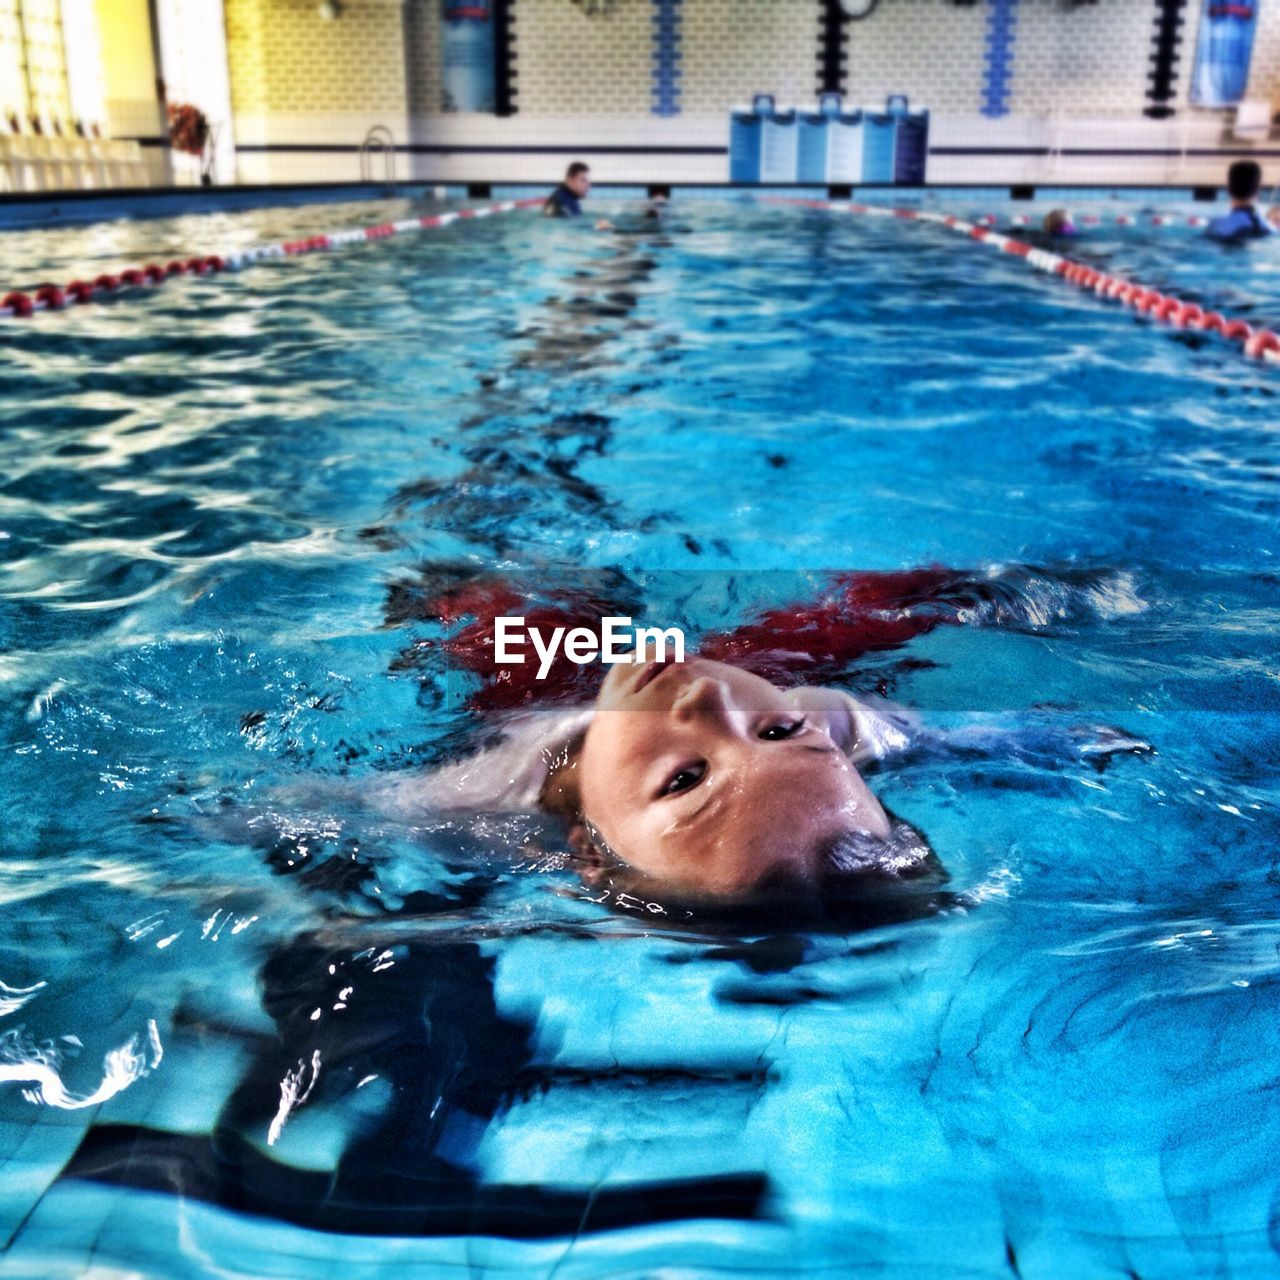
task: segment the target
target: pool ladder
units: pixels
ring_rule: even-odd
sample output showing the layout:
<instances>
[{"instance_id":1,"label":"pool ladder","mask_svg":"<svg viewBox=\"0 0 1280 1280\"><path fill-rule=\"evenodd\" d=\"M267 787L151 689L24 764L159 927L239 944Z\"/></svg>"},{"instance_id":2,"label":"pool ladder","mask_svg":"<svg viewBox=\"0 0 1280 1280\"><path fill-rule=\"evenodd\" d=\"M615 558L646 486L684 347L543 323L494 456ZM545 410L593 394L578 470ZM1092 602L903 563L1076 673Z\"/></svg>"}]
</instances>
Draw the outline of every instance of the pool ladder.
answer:
<instances>
[{"instance_id":1,"label":"pool ladder","mask_svg":"<svg viewBox=\"0 0 1280 1280\"><path fill-rule=\"evenodd\" d=\"M361 182L373 182L374 152L381 151L384 162L384 181L391 190L396 188L394 136L386 125L376 125L369 129L361 145L359 154L360 178Z\"/></svg>"}]
</instances>

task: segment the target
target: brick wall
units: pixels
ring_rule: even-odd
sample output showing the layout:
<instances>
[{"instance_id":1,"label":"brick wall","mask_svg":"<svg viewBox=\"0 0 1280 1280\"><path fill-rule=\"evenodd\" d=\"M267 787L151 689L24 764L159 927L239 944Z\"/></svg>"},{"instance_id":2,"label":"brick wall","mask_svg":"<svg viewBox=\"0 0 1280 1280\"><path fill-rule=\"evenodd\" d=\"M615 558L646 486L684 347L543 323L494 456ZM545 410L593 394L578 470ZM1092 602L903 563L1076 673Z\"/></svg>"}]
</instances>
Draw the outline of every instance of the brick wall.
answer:
<instances>
[{"instance_id":1,"label":"brick wall","mask_svg":"<svg viewBox=\"0 0 1280 1280\"><path fill-rule=\"evenodd\" d=\"M987 14L985 4L966 8L944 7L940 0L884 0L871 18L847 24L846 59L848 96L857 103L880 104L889 93L906 93L912 101L935 111L974 116L979 110L982 91Z\"/></svg>"},{"instance_id":2,"label":"brick wall","mask_svg":"<svg viewBox=\"0 0 1280 1280\"><path fill-rule=\"evenodd\" d=\"M510 119L441 114L440 0L338 0L336 21L322 20L317 0L225 0L225 37L241 181L352 179L360 173L355 149L373 124L389 126L396 141L434 144L440 149L401 159L399 176L490 178L557 170L563 157L589 152L601 180L717 179L728 175L718 158L658 153L663 147L716 148L725 145L729 108L764 90L788 105L813 102L817 90L822 0L680 0L680 114L666 118L653 115L655 0L612 0L605 15L591 17L573 0L511 0L518 114ZM844 26L844 82L853 103L879 104L888 93L903 93L934 112L933 140L956 151L930 169L935 180L1035 180L1036 162L1014 159L997 176L959 154L965 147L998 145L1033 156L1036 147L1153 147L1178 153L1193 133L1198 147L1216 146L1225 116L1186 108L1200 0L1189 0L1172 94L1176 119L1159 123L1144 118L1157 9L1156 0L1105 0L1072 9L1061 0L984 0L967 7L940 0L883 0L870 18ZM163 129L155 103L146 0L25 0L42 110L66 115L66 84L60 80L58 9L67 3L94 5L102 38L106 115L115 134L152 136ZM1250 93L1280 103L1280 0L1264 0L1255 45ZM15 28L16 0L0 0L0 106L25 94ZM998 13L1010 16L1008 72L996 93L988 83L987 40ZM1072 179L1106 181L1134 177L1118 160L1115 172L1089 159ZM650 150L650 157L610 155L629 146ZM498 154L504 144L538 151L522 156ZM269 149L298 143L317 145L314 151ZM202 0L165 0L178 10Z\"/></svg>"},{"instance_id":3,"label":"brick wall","mask_svg":"<svg viewBox=\"0 0 1280 1280\"><path fill-rule=\"evenodd\" d=\"M1145 107L1157 9L1152 0L1136 0L1070 9L1055 0L1020 0L1010 107L1012 114L1140 115ZM1193 14L1186 22L1177 72L1176 102L1184 97L1195 39L1184 34L1195 27Z\"/></svg>"},{"instance_id":4,"label":"brick wall","mask_svg":"<svg viewBox=\"0 0 1280 1280\"><path fill-rule=\"evenodd\" d=\"M387 127L398 144L410 139L406 38L407 16L404 0L339 0L336 20L322 19L317 0L224 0L229 73L237 150L236 171L241 182L351 181L361 177L361 162L357 149L373 126ZM263 151L262 147L299 145L338 146L336 151ZM408 177L407 157L397 158L396 176ZM379 160L374 171L381 177L385 168Z\"/></svg>"},{"instance_id":5,"label":"brick wall","mask_svg":"<svg viewBox=\"0 0 1280 1280\"><path fill-rule=\"evenodd\" d=\"M239 113L329 116L349 112L364 116L381 114L403 119L406 102L403 0L341 0L338 19L326 22L319 15L316 0L226 0L226 21L233 107Z\"/></svg>"},{"instance_id":6,"label":"brick wall","mask_svg":"<svg viewBox=\"0 0 1280 1280\"><path fill-rule=\"evenodd\" d=\"M1018 0L1008 110L1016 115L1140 116L1145 106L1156 11L1154 0L1107 0L1073 9L1059 0ZM652 0L615 0L610 17L588 17L570 0L517 0L514 6L520 113L527 115L643 114L651 109ZM686 0L682 6L681 105L683 115L721 115L759 90L773 92L784 103L806 103L816 97L820 0ZM972 117L982 107L989 5L958 7L941 0L885 0L868 20L846 24L846 90L853 101L878 104L888 94L901 92L940 113ZM1251 90L1280 100L1280 3L1262 6ZM1175 86L1174 105L1185 104L1195 40L1197 5L1189 2ZM438 77L438 47L411 60L416 75ZM435 82L425 94L415 94L415 113L438 111Z\"/></svg>"},{"instance_id":7,"label":"brick wall","mask_svg":"<svg viewBox=\"0 0 1280 1280\"><path fill-rule=\"evenodd\" d=\"M754 92L773 92L780 103L810 103L816 98L819 11L816 0L688 0L683 6L681 105L683 114L725 115L734 106L750 100Z\"/></svg>"},{"instance_id":8,"label":"brick wall","mask_svg":"<svg viewBox=\"0 0 1280 1280\"><path fill-rule=\"evenodd\" d=\"M262 0L225 0L224 10L233 110L236 116L261 116L267 111L267 68L264 34Z\"/></svg>"},{"instance_id":9,"label":"brick wall","mask_svg":"<svg viewBox=\"0 0 1280 1280\"><path fill-rule=\"evenodd\" d=\"M517 56L517 103L520 114L647 114L651 99L651 46L653 11L650 0L615 0L608 15L591 16L569 0L517 0L513 12L513 31Z\"/></svg>"}]
</instances>

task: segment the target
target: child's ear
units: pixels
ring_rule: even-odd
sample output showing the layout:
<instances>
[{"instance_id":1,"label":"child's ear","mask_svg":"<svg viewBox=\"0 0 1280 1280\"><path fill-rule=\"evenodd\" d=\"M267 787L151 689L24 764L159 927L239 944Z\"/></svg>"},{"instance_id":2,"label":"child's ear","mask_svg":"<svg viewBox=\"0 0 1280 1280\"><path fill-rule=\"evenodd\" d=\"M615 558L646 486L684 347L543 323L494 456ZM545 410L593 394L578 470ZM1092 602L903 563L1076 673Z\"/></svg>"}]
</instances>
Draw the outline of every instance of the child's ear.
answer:
<instances>
[{"instance_id":1,"label":"child's ear","mask_svg":"<svg viewBox=\"0 0 1280 1280\"><path fill-rule=\"evenodd\" d=\"M610 864L593 839L585 823L579 821L572 824L567 837L570 850L575 859L575 869L581 880L587 887L595 887L603 882L610 868Z\"/></svg>"},{"instance_id":2,"label":"child's ear","mask_svg":"<svg viewBox=\"0 0 1280 1280\"><path fill-rule=\"evenodd\" d=\"M539 795L539 806L545 811L573 823L579 822L581 817L581 803L579 777L577 766L585 733L578 735L567 744L552 763Z\"/></svg>"}]
</instances>

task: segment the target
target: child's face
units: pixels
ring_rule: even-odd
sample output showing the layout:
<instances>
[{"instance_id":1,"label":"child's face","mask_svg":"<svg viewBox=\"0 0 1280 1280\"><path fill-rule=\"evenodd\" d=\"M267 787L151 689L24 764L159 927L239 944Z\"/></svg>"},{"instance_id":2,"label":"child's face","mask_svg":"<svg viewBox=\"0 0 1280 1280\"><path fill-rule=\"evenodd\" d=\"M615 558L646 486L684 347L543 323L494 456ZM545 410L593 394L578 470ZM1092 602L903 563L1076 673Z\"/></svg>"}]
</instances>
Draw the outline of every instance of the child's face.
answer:
<instances>
[{"instance_id":1,"label":"child's face","mask_svg":"<svg viewBox=\"0 0 1280 1280\"><path fill-rule=\"evenodd\" d=\"M827 840L854 829L884 838L890 829L887 817L841 749L822 727L806 722L791 696L755 675L714 661L697 659L681 664L617 665L604 682L577 764L582 812L612 849L633 867L694 893L732 894L750 889L775 872L810 881L820 875L819 851Z\"/></svg>"}]
</instances>

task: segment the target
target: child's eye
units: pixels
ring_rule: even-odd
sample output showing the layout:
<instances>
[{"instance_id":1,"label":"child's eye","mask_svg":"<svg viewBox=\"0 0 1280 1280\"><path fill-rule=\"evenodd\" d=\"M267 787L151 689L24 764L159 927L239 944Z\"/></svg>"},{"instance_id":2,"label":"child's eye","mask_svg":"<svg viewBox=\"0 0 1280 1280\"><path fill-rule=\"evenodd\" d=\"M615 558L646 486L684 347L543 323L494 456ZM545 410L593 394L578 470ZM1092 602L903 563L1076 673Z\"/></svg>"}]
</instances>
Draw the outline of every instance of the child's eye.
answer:
<instances>
[{"instance_id":1,"label":"child's eye","mask_svg":"<svg viewBox=\"0 0 1280 1280\"><path fill-rule=\"evenodd\" d=\"M805 724L804 718L793 721L770 725L761 731L758 736L762 739L768 741L780 741L794 736L804 728Z\"/></svg>"},{"instance_id":2,"label":"child's eye","mask_svg":"<svg viewBox=\"0 0 1280 1280\"><path fill-rule=\"evenodd\" d=\"M661 791L662 795L675 795L688 790L697 785L702 779L706 771L705 763L699 762L695 764L683 766L674 773L668 780Z\"/></svg>"}]
</instances>

